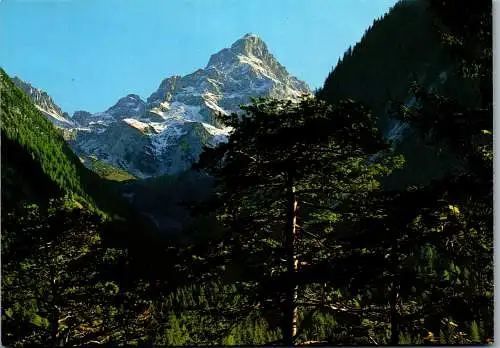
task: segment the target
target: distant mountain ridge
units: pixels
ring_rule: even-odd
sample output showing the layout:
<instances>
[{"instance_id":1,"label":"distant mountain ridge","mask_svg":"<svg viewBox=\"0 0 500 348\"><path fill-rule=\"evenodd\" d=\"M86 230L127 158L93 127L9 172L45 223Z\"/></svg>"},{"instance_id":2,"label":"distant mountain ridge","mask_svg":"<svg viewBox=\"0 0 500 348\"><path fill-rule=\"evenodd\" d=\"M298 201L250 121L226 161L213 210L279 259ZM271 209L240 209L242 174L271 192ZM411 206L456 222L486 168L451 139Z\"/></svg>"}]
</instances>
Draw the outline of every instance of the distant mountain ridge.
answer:
<instances>
[{"instance_id":1,"label":"distant mountain ridge","mask_svg":"<svg viewBox=\"0 0 500 348\"><path fill-rule=\"evenodd\" d=\"M68 114L63 112L60 108L47 93L40 89L34 87L29 83L22 80L16 76L17 77L12 78L13 83L19 88L21 88L29 97L33 102L37 108L39 110L53 123L58 126L64 128L71 128L75 126Z\"/></svg>"},{"instance_id":2,"label":"distant mountain ridge","mask_svg":"<svg viewBox=\"0 0 500 348\"><path fill-rule=\"evenodd\" d=\"M248 103L251 97L269 96L280 98L296 98L311 91L306 83L290 75L269 51L264 41L254 34L247 34L229 46L210 56L206 67L184 76L173 76L163 79L157 90L144 100L138 95L130 94L120 99L106 111L92 114L85 111L76 111L72 118L66 117L45 92L38 90L32 93L32 86L19 80L16 84L29 86L23 88L35 104L55 125L65 129L71 146L76 153L83 157L95 156L107 163L127 171L140 179L181 172L187 169L196 161L203 146L213 145L226 139L229 131L219 123L216 116L219 112L226 114L239 111L239 105Z\"/></svg>"}]
</instances>

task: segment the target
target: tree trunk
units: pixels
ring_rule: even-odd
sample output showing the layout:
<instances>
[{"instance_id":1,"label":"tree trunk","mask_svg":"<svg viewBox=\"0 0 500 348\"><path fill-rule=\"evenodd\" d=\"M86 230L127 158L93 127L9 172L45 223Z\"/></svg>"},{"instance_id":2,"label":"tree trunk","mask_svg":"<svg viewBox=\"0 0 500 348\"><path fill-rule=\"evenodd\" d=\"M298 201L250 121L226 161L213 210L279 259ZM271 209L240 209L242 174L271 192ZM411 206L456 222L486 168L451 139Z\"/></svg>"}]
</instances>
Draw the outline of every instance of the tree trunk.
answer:
<instances>
[{"instance_id":1,"label":"tree trunk","mask_svg":"<svg viewBox=\"0 0 500 348\"><path fill-rule=\"evenodd\" d=\"M52 310L51 321L51 336L52 346L56 348L59 344L58 340L59 336L59 322L58 324L59 318L59 313L58 309L54 306Z\"/></svg>"},{"instance_id":2,"label":"tree trunk","mask_svg":"<svg viewBox=\"0 0 500 348\"><path fill-rule=\"evenodd\" d=\"M298 262L296 258L294 245L296 236L297 202L295 194L295 188L293 184L293 176L289 174L287 186L287 215L286 226L284 236L285 242L287 269L287 284L285 298L284 323L284 341L285 345L293 345L297 330L297 323L298 315L296 306L297 294L297 287L295 283L295 274L297 270Z\"/></svg>"},{"instance_id":3,"label":"tree trunk","mask_svg":"<svg viewBox=\"0 0 500 348\"><path fill-rule=\"evenodd\" d=\"M397 239L398 238L394 237L394 243L391 252L391 259L393 271L393 275L391 291L390 296L390 309L391 331L391 338L390 345L392 346L399 345L399 314L397 309L397 305L399 289L397 278L398 278L398 268L399 270L398 261L398 250Z\"/></svg>"},{"instance_id":4,"label":"tree trunk","mask_svg":"<svg viewBox=\"0 0 500 348\"><path fill-rule=\"evenodd\" d=\"M51 318L51 338L52 346L55 347L59 346L59 325L60 313L58 305L58 295L57 282L53 277L52 282L52 287L51 292L52 298L51 305L52 309Z\"/></svg>"},{"instance_id":5,"label":"tree trunk","mask_svg":"<svg viewBox=\"0 0 500 348\"><path fill-rule=\"evenodd\" d=\"M391 290L390 310L391 324L391 341L390 345L392 346L399 345L399 331L397 306L397 290L395 286L395 284L393 284L393 288Z\"/></svg>"}]
</instances>

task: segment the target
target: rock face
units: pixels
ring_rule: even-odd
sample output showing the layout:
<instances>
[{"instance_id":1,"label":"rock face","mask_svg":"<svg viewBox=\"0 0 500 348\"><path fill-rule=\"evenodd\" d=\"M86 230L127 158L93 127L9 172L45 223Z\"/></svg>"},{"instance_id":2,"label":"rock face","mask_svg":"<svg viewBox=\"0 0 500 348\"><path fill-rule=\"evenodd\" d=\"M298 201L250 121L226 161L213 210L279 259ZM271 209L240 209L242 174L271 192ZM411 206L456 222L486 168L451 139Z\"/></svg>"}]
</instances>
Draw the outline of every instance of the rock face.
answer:
<instances>
[{"instance_id":1,"label":"rock face","mask_svg":"<svg viewBox=\"0 0 500 348\"><path fill-rule=\"evenodd\" d=\"M120 120L127 117L140 117L146 110L146 104L138 95L130 94L125 97L121 98L116 104L108 109L106 113L112 116L116 120Z\"/></svg>"},{"instance_id":2,"label":"rock face","mask_svg":"<svg viewBox=\"0 0 500 348\"><path fill-rule=\"evenodd\" d=\"M128 171L135 176L142 178L176 173L186 169L197 160L203 146L209 146L226 139L229 129L223 128L216 116L219 112L226 114L239 111L239 105L249 103L250 97L269 96L280 98L296 98L305 93L310 93L308 86L303 82L290 75L268 50L266 45L257 35L247 34L232 45L211 56L206 67L185 76L172 76L163 80L156 91L144 101L137 95L131 94L122 98L113 106L104 112L92 114L84 111L75 112L72 119L75 134L69 141L76 154L88 156L94 155L108 163Z\"/></svg>"},{"instance_id":3,"label":"rock face","mask_svg":"<svg viewBox=\"0 0 500 348\"><path fill-rule=\"evenodd\" d=\"M32 85L24 81L17 77L13 77L12 80L14 84L25 92L35 105L47 118L57 126L63 128L72 128L76 126L69 117L68 114L64 113L59 106L55 104L51 97L45 92L32 86Z\"/></svg>"}]
</instances>

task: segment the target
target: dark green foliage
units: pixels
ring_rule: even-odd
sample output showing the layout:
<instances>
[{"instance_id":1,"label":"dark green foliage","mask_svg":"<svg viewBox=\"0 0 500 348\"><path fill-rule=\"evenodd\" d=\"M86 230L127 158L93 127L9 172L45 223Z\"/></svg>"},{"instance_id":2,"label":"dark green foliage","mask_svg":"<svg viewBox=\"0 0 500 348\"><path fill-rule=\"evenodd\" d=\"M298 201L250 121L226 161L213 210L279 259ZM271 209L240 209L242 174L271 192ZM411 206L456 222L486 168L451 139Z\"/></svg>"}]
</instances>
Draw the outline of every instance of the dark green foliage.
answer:
<instances>
[{"instance_id":1,"label":"dark green foliage","mask_svg":"<svg viewBox=\"0 0 500 348\"><path fill-rule=\"evenodd\" d=\"M47 200L47 197L57 197L63 194L61 188L54 182L44 172L40 163L33 160L29 153L17 142L4 135L2 129L1 141L2 161L1 165L2 177L2 210L9 211L22 202L29 201L41 204Z\"/></svg>"},{"instance_id":2,"label":"dark green foliage","mask_svg":"<svg viewBox=\"0 0 500 348\"><path fill-rule=\"evenodd\" d=\"M391 289L379 299L370 296L371 311L375 312L374 301L382 311L384 300L391 311L391 344L399 344L399 337L415 342L415 337L426 335L426 343L469 344L472 339L466 333L469 326L474 333L474 340L478 341L477 328L472 330L472 321L485 322L485 335L481 339L482 343L492 335L493 253L492 214L492 138L491 43L491 4L483 2L471 18L466 12L466 4L432 1L429 10L442 30L445 45L459 46L450 57L456 59L458 68L450 70L455 81L463 81L461 85L478 86L476 99L456 99L453 94L444 94L450 89L427 89L417 84L410 92L416 101L413 107L402 105L398 117L410 124L423 141L436 148L443 148L463 159L462 163L447 175L424 186L409 189L385 202L377 210L374 205L369 211L386 212L374 220L365 215L361 221L368 218L370 229L366 234L357 236L355 241L359 248L369 250L380 258L386 253L386 261L372 259L365 271L383 277L359 277L378 290ZM474 17L483 15L482 27L473 32L463 30ZM456 13L455 17L443 16L450 12ZM377 239L369 239L368 234Z\"/></svg>"},{"instance_id":3,"label":"dark green foliage","mask_svg":"<svg viewBox=\"0 0 500 348\"><path fill-rule=\"evenodd\" d=\"M4 312L2 341L8 345L38 344L48 342L55 344L96 340L103 335L104 326L112 323L112 310L106 305L107 297L113 295L116 285L98 278L96 271L99 266L100 253L99 246L99 236L96 229L99 223L100 218L79 208L71 207L68 199L57 202L53 202L47 210L34 206L28 206L20 210L10 212L2 216L2 296Z\"/></svg>"},{"instance_id":4,"label":"dark green foliage","mask_svg":"<svg viewBox=\"0 0 500 348\"><path fill-rule=\"evenodd\" d=\"M427 85L434 82L443 69L447 66L447 62L441 49L438 35L433 28L433 24L426 11L426 1L400 1L383 17L375 20L372 26L368 28L362 38L354 47L349 49L328 76L322 89L318 92L317 96L331 103L335 103L348 97L364 103L373 109L378 118L380 128L384 131L388 130L389 120L385 113L388 101L397 100L405 100L412 80L416 79L420 82Z\"/></svg>"},{"instance_id":5,"label":"dark green foliage","mask_svg":"<svg viewBox=\"0 0 500 348\"><path fill-rule=\"evenodd\" d=\"M277 339L278 332L269 329L266 320L255 315L252 309L247 305L235 286L226 285L217 281L213 281L199 285L192 285L179 288L165 299L158 308L159 320L160 324L157 329L157 336L153 344L159 345L164 344L185 344L189 345L202 344L261 344ZM200 330L201 325L204 329Z\"/></svg>"},{"instance_id":6,"label":"dark green foliage","mask_svg":"<svg viewBox=\"0 0 500 348\"><path fill-rule=\"evenodd\" d=\"M185 259L184 253L168 247L168 241L147 234L137 235L142 226L118 221L102 221L101 217L85 210L78 204L67 198L49 203L49 208L28 206L2 213L2 303L5 311L2 320L2 341L10 346L22 346L27 344L58 345L82 345L94 343L117 345L132 344L141 344L152 341L163 320L156 315L156 305L162 301L169 288L180 286L186 281L181 275L188 276L182 266ZM167 271L158 266L166 263L173 266Z\"/></svg>"},{"instance_id":7,"label":"dark green foliage","mask_svg":"<svg viewBox=\"0 0 500 348\"><path fill-rule=\"evenodd\" d=\"M378 125L385 136L389 136L397 125L388 112L393 101L411 104L412 98L408 91L414 80L426 87L438 86L446 82L448 88L456 95L460 94L460 98L472 98L469 86L462 81L456 81L450 72L454 68L453 61L447 51L443 49L440 43L440 34L436 29L435 22L428 8L430 3L426 0L400 1L383 17L376 20L357 44L345 54L326 79L323 87L317 94L318 98L334 103L345 98L350 98L363 103L372 109L378 120ZM453 170L459 160L448 153L427 145L416 136L414 129L403 129L404 139L396 141L395 146L396 153L404 154L406 166L381 181L386 189L403 189L409 185L427 184Z\"/></svg>"},{"instance_id":8,"label":"dark green foliage","mask_svg":"<svg viewBox=\"0 0 500 348\"><path fill-rule=\"evenodd\" d=\"M464 158L465 164L457 174L445 178L438 184L447 191L435 191L433 199L441 208L430 210L431 214L441 214L440 222L423 225L434 228L441 232L433 241L440 259L436 270L445 280L435 291L440 295L439 305L434 304L434 308L439 308L449 316L469 326L473 320L485 322L486 337L492 336L493 252L493 170L492 133L493 129L491 23L491 2L479 2L473 9L464 1L449 3L442 1L431 1L432 6L445 43L459 66L457 77L478 86L478 93L474 103L437 92L426 92L417 87L413 91L417 101L417 108L410 110L404 110L403 117L422 132L434 144L444 144L453 152ZM443 14L454 13L452 17Z\"/></svg>"},{"instance_id":9,"label":"dark green foliage","mask_svg":"<svg viewBox=\"0 0 500 348\"><path fill-rule=\"evenodd\" d=\"M128 226L146 232L119 198L117 186L100 179L97 175L84 167L65 142L60 133L31 103L22 91L13 86L3 70L1 74L2 152L2 305L4 310L2 318L2 342L12 345L68 343L79 345L94 342L125 342L143 337L149 326L136 319L148 304L140 276L128 281L123 275L129 273L120 269L122 263L130 263L130 258L126 256L127 240L120 246L119 241L125 239L124 229L109 233L109 226L118 223L109 221L103 225L100 217L94 214L96 201L99 208L106 208L108 213L118 212L128 217ZM104 236L105 247L100 246Z\"/></svg>"},{"instance_id":10,"label":"dark green foliage","mask_svg":"<svg viewBox=\"0 0 500 348\"><path fill-rule=\"evenodd\" d=\"M331 286L345 288L342 296L344 303L356 297L368 324L381 323L380 314L391 312L387 328L391 338L378 335L371 329L367 332L372 342L398 344L400 338L409 343L419 343L425 337L425 342L471 343L465 332L473 320L484 320L488 328L482 342L492 334L492 130L491 83L491 3L484 2L470 10L472 15L467 14L469 3L436 1L399 3L382 22L375 24L355 50L349 50L327 80L323 90L318 91L318 96L334 101L347 97L359 99L374 107L384 127L386 106L389 101L399 99L403 104L398 118L410 124L410 136L396 148L409 156L406 169L385 181L385 187L404 187L411 181L426 185L407 189L400 193L383 192L379 198L372 195L348 223L337 227L346 230L344 237L329 241L323 248L335 250L335 258L309 276L315 277L319 274L330 280ZM423 61L421 55L436 53L431 67L423 69L433 74L429 79L417 74L418 84L411 88L409 97L402 83L410 87L415 78L387 76L376 82L368 78L362 82L357 80L371 75L364 73L382 61L387 62L404 54L411 45L422 45L408 30L419 31L425 39L425 49L394 65L394 69L373 69L380 76L397 71L418 72ZM401 24L392 34L405 35L405 42L390 34L391 40L377 41L375 37L399 20ZM440 69L444 69L449 77L441 86L434 84L433 77L438 75ZM371 48L386 48L369 55L358 53ZM435 153L440 157L444 171L435 165ZM420 167L431 163L431 172L420 171ZM389 90L400 95L380 95ZM345 274L346 264L356 264ZM426 20L428 25L415 24L420 20ZM412 152L424 150L417 158ZM418 171L420 179L408 172ZM395 44L405 48L400 50L390 46ZM414 100L411 107L407 100Z\"/></svg>"},{"instance_id":11,"label":"dark green foliage","mask_svg":"<svg viewBox=\"0 0 500 348\"><path fill-rule=\"evenodd\" d=\"M382 156L376 161L369 158L388 147L377 133L374 120L364 107L350 100L343 101L332 107L306 96L296 102L267 99L258 99L252 104L241 108L246 112L243 116L234 115L222 118L226 125L234 129L228 142L214 149L208 149L201 155L199 166L215 177L217 188L217 195L210 205L210 209L217 212L228 233L226 242L236 263L245 265L240 276L247 284L247 290L252 292L252 301L265 311L272 311L276 308L284 314L283 334L290 340L288 312L290 306L296 308L297 304L290 304L290 289L296 286L293 266L296 255L312 264L329 259L333 256L326 250L319 250L313 245L332 237L331 221L338 214L348 214L348 202L358 201L369 192L378 188L377 178L390 172L393 166L401 163L400 159ZM289 206L296 200L305 207L299 216L299 223L306 232L298 238L289 234L290 218ZM342 202L337 214L332 212ZM313 231L313 239L306 233ZM307 302L303 307L315 305ZM291 244L290 238L298 239Z\"/></svg>"},{"instance_id":12,"label":"dark green foliage","mask_svg":"<svg viewBox=\"0 0 500 348\"><path fill-rule=\"evenodd\" d=\"M192 172L111 186L91 178L54 128L2 74L2 187L2 235L2 341L9 346L106 344L114 346L189 345L246 345L295 343L340 345L467 344L491 343L493 338L493 199L491 2L428 0L399 2L385 18L377 20L358 45L349 49L318 94L333 105L305 96L296 102L261 98L242 108L245 115L222 116L220 121L234 128L228 143L204 151L196 168L210 174ZM85 209L98 188L104 194L123 192L136 193L135 204L156 210L153 217L106 220ZM417 148L427 150L411 158L392 185L378 183L394 169L404 165L378 133L376 122L385 127L396 119L408 125L411 136L396 148L408 154ZM153 224L163 215L180 221L181 238L155 233L142 222ZM432 168L435 160L444 160L441 169L423 170L409 180L407 173L425 162ZM297 307L298 333L291 338L294 311ZM433 84L441 71L448 73L445 82ZM200 204L210 193L215 181L214 196ZM419 185L407 185L417 177Z\"/></svg>"}]
</instances>

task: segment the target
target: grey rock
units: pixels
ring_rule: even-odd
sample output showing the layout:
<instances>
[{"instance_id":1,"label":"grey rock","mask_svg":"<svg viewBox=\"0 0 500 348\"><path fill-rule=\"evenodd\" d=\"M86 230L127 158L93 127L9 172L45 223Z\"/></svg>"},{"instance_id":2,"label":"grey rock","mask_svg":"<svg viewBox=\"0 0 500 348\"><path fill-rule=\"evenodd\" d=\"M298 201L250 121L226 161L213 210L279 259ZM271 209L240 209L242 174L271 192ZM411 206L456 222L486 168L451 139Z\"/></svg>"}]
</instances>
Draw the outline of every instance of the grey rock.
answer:
<instances>
[{"instance_id":1,"label":"grey rock","mask_svg":"<svg viewBox=\"0 0 500 348\"><path fill-rule=\"evenodd\" d=\"M134 118L143 115L146 110L146 104L138 95L134 94L130 94L125 97L121 98L115 105L106 110L106 113L112 116L114 119L119 120L126 118Z\"/></svg>"},{"instance_id":2,"label":"grey rock","mask_svg":"<svg viewBox=\"0 0 500 348\"><path fill-rule=\"evenodd\" d=\"M81 126L88 126L88 124L91 120L91 113L86 111L76 111L75 113L74 111L72 118L74 122Z\"/></svg>"},{"instance_id":3,"label":"grey rock","mask_svg":"<svg viewBox=\"0 0 500 348\"><path fill-rule=\"evenodd\" d=\"M45 91L39 89L34 87L29 83L24 81L17 76L12 78L13 83L18 87L24 91L25 93L35 105L39 111L43 114L54 124L59 127L64 128L71 128L75 126L75 125L69 117L67 113L64 113L61 109Z\"/></svg>"}]
</instances>

